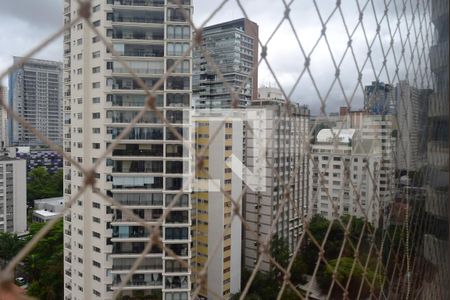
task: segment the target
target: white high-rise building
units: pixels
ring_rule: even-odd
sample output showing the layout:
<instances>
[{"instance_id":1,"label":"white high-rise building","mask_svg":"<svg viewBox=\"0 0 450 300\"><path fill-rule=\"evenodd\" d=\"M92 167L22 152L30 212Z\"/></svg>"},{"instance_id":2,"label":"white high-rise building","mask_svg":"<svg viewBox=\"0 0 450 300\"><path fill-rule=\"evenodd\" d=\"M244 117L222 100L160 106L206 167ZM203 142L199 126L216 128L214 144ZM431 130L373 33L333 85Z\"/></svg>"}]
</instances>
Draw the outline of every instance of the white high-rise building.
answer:
<instances>
[{"instance_id":1,"label":"white high-rise building","mask_svg":"<svg viewBox=\"0 0 450 300\"><path fill-rule=\"evenodd\" d=\"M96 189L128 208L150 225L155 225L184 185L186 191L176 203L160 226L162 242L189 266L191 253L190 188L188 182L190 171L190 153L154 112L148 111L96 170ZM148 96L84 20L80 21L64 34L64 76L65 80L64 107L64 150L86 168L90 168L144 106ZM111 299L148 243L150 232L89 189L74 204L65 218L65 279L65 299ZM182 10L171 0L92 0L90 21L112 44L115 51L151 89L163 75L190 47L192 30ZM188 299L191 287L190 268L185 267L156 245L149 252L121 291L122 298L147 297L153 299ZM191 55L188 55L157 90L156 104L186 141L190 143L191 73ZM64 164L65 182L65 201L69 201L84 184L83 174L66 160ZM77 18L78 1L65 0L65 22ZM189 16L192 12L191 0L183 0L183 9Z\"/></svg>"},{"instance_id":2,"label":"white high-rise building","mask_svg":"<svg viewBox=\"0 0 450 300\"><path fill-rule=\"evenodd\" d=\"M62 86L62 78L63 66L61 62L36 59L29 59L9 74L9 98L8 105L13 110L33 127L38 130L54 143L61 146L63 137L62 136L63 127L62 120L62 99L63 95ZM8 127L8 142L10 146L36 146L45 145L32 132L26 129L23 125L10 117ZM14 63L17 63L23 58L19 57L14 57Z\"/></svg>"},{"instance_id":3,"label":"white high-rise building","mask_svg":"<svg viewBox=\"0 0 450 300\"><path fill-rule=\"evenodd\" d=\"M308 204L307 198L308 194L308 169L309 125L310 113L308 108L294 103L287 104L282 101L267 98L252 102L251 109L260 109L265 110L266 119L262 129L267 140L267 163L263 167L265 173L260 174L265 177L264 190L247 190L243 212L247 225L243 231L244 255L243 264L248 269L252 271L261 255L259 251L260 245L259 241L265 241L272 227L276 236L287 243L291 252L293 251L303 230L303 219L306 215ZM256 157L265 149L260 149L258 141L261 137L254 135L252 128L246 128L246 158L247 167L255 172L261 168ZM271 270L271 264L268 258L263 257L260 270L266 272ZM289 191L291 200L283 204ZM283 207L282 212L278 211Z\"/></svg>"},{"instance_id":4,"label":"white high-rise building","mask_svg":"<svg viewBox=\"0 0 450 300\"><path fill-rule=\"evenodd\" d=\"M13 158L7 156L0 156L0 232L9 232L19 234L24 233L27 229L27 216L26 185L26 161Z\"/></svg>"},{"instance_id":5,"label":"white high-rise building","mask_svg":"<svg viewBox=\"0 0 450 300\"><path fill-rule=\"evenodd\" d=\"M344 128L322 129L317 135L315 144L311 145L311 153L315 163L310 165L309 207L310 215L319 214L331 220L338 218L343 215L351 215L366 219L375 226L384 226L389 207L393 198L392 194L395 171L393 157L395 140L392 136L392 122L390 116L383 116L365 115L359 128Z\"/></svg>"}]
</instances>

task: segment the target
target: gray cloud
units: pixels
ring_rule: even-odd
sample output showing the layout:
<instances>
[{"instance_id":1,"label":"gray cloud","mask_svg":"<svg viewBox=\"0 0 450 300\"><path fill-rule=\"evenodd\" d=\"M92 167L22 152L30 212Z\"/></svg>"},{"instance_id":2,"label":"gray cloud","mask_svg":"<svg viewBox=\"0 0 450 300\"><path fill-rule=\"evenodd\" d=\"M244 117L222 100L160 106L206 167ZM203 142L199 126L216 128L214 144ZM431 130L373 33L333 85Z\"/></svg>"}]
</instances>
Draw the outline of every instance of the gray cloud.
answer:
<instances>
[{"instance_id":1,"label":"gray cloud","mask_svg":"<svg viewBox=\"0 0 450 300\"><path fill-rule=\"evenodd\" d=\"M336 72L331 56L338 65L347 48L348 37L345 30L353 31L359 20L358 1L342 1L341 7L345 25L338 10L328 22L326 29L326 34L331 50L331 55L323 37L315 46L321 34L322 27L319 16L312 1L295 0L291 7L290 16L303 48L307 55L315 47L310 57L311 61L310 68L317 90L314 86L309 74L305 73L293 92L291 100L309 105L314 113L318 113L321 103L317 89L322 97L326 97L326 112L336 111L339 106L346 105L340 84L336 82L331 88ZM353 95L352 108L362 107L363 91L357 80L358 74L357 64L362 76L362 85L369 84L380 74L380 80L396 82L395 71L402 47L398 32L395 40L393 49L387 52L390 42L389 23L392 32L396 32L397 12L402 11L397 0L391 2L387 15L383 20L380 29L384 50L377 38L372 48L371 60L367 60L368 46L376 34L376 22L382 18L385 7L381 1L370 1L365 10L363 22L367 40L360 24L352 35L353 53L348 50L339 69L341 82L345 95L349 98ZM16 0L0 2L0 26L2 33L0 40L0 70L7 68L12 62L12 55L23 55L48 36L62 26L63 0ZM305 59L295 38L291 26L285 21L268 44L268 60L283 88L288 94L304 68ZM259 24L261 41L264 45L282 18L285 11L284 2L272 0L246 0L241 1L249 18ZM199 25L209 18L210 14L222 1L216 0L194 0L194 24ZM243 17L244 15L234 0L230 0L206 25ZM62 39L60 38L35 56L40 58L62 60ZM335 8L335 1L317 1L321 18L326 21ZM260 84L275 84L275 80L264 61L259 68ZM399 77L404 76L407 63L400 65ZM404 37L408 30L403 19L400 28ZM410 49L406 48L405 63L411 60ZM404 17L411 21L411 14L408 9ZM386 68L382 67L385 54L387 59Z\"/></svg>"}]
</instances>

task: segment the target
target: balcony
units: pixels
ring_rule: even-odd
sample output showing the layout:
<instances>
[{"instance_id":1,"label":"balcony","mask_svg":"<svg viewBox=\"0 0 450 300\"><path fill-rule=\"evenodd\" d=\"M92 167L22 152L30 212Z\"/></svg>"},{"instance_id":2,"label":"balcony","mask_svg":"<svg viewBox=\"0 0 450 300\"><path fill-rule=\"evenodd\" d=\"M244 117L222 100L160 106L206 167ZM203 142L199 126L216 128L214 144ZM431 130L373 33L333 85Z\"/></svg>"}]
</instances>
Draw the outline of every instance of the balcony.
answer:
<instances>
[{"instance_id":1,"label":"balcony","mask_svg":"<svg viewBox=\"0 0 450 300\"><path fill-rule=\"evenodd\" d=\"M115 173L163 173L163 165L162 161L136 161L113 161L113 167L112 172Z\"/></svg>"},{"instance_id":2,"label":"balcony","mask_svg":"<svg viewBox=\"0 0 450 300\"><path fill-rule=\"evenodd\" d=\"M143 90L143 88L136 82L133 79L129 78L115 78L111 80L108 80L108 86L112 88L112 90ZM154 85L158 82L158 79L140 78L149 89L152 89ZM162 83L158 88L158 90L163 90L164 85Z\"/></svg>"},{"instance_id":3,"label":"balcony","mask_svg":"<svg viewBox=\"0 0 450 300\"><path fill-rule=\"evenodd\" d=\"M114 107L136 107L140 108L144 107L147 100L147 96L143 95L108 95L107 97L107 101L111 103L113 108ZM156 106L160 106L159 107L163 106L163 97L162 95L158 95L156 101Z\"/></svg>"},{"instance_id":4,"label":"balcony","mask_svg":"<svg viewBox=\"0 0 450 300\"><path fill-rule=\"evenodd\" d=\"M187 257L189 253L189 248L188 244L166 244L166 247L170 249L178 256L183 257ZM169 256L168 253L167 256Z\"/></svg>"},{"instance_id":5,"label":"balcony","mask_svg":"<svg viewBox=\"0 0 450 300\"><path fill-rule=\"evenodd\" d=\"M164 235L165 240L188 240L189 238L189 231L187 227L175 227L173 228L165 228L165 237Z\"/></svg>"},{"instance_id":6,"label":"balcony","mask_svg":"<svg viewBox=\"0 0 450 300\"><path fill-rule=\"evenodd\" d=\"M434 235L426 234L424 236L424 256L427 260L435 265L448 265L448 252L449 246L448 241L438 239Z\"/></svg>"},{"instance_id":7,"label":"balcony","mask_svg":"<svg viewBox=\"0 0 450 300\"><path fill-rule=\"evenodd\" d=\"M162 215L163 213L162 209L133 209L133 214L141 219L142 219L147 222L157 222ZM125 214L120 210L116 210L114 215L113 218L112 222L137 222L132 218Z\"/></svg>"},{"instance_id":8,"label":"balcony","mask_svg":"<svg viewBox=\"0 0 450 300\"><path fill-rule=\"evenodd\" d=\"M156 24L164 24L164 11L146 11L124 10L122 11L116 11L113 13L107 13L107 20L118 23L133 23Z\"/></svg>"},{"instance_id":9,"label":"balcony","mask_svg":"<svg viewBox=\"0 0 450 300\"><path fill-rule=\"evenodd\" d=\"M446 95L434 93L430 96L429 105L428 116L431 117L443 117L447 114L449 110L449 106L448 99Z\"/></svg>"},{"instance_id":10,"label":"balcony","mask_svg":"<svg viewBox=\"0 0 450 300\"><path fill-rule=\"evenodd\" d=\"M163 149L163 145L157 145L159 144L152 145L148 145L148 147L142 147L138 144L127 144L125 145L120 145L115 148L112 153L112 155L116 157L118 156L137 157L135 156L142 157L162 157L164 154Z\"/></svg>"},{"instance_id":11,"label":"balcony","mask_svg":"<svg viewBox=\"0 0 450 300\"><path fill-rule=\"evenodd\" d=\"M154 42L155 41L163 41L164 39L164 32L161 28L161 30L153 29L155 30L134 29L118 28L114 28L112 32L112 38L118 40L141 40L145 41L145 40Z\"/></svg>"},{"instance_id":12,"label":"balcony","mask_svg":"<svg viewBox=\"0 0 450 300\"><path fill-rule=\"evenodd\" d=\"M112 253L113 255L116 254L122 255L120 254L140 255L144 250L147 243L145 242L113 242ZM156 254L162 254L162 250L159 247L155 246L149 251L148 255Z\"/></svg>"},{"instance_id":13,"label":"balcony","mask_svg":"<svg viewBox=\"0 0 450 300\"><path fill-rule=\"evenodd\" d=\"M186 289L189 287L189 283L188 278L187 276L167 276L165 279L165 288L168 289Z\"/></svg>"},{"instance_id":14,"label":"balcony","mask_svg":"<svg viewBox=\"0 0 450 300\"><path fill-rule=\"evenodd\" d=\"M154 287L162 288L162 274L133 274L132 278L127 283L124 288L125 289L128 287L135 287L139 288ZM121 284L122 280L122 276L125 277L126 275L115 274L113 280L113 289L117 287Z\"/></svg>"},{"instance_id":15,"label":"balcony","mask_svg":"<svg viewBox=\"0 0 450 300\"><path fill-rule=\"evenodd\" d=\"M167 162L166 163L166 173L171 174L187 174L189 171L189 166L187 162L179 161L169 161Z\"/></svg>"},{"instance_id":16,"label":"balcony","mask_svg":"<svg viewBox=\"0 0 450 300\"><path fill-rule=\"evenodd\" d=\"M189 195L187 195L185 194L178 197L174 194L167 194L166 197L166 207L170 206L173 208L182 208L189 207ZM177 202L172 206L172 202L175 201Z\"/></svg>"},{"instance_id":17,"label":"balcony","mask_svg":"<svg viewBox=\"0 0 450 300\"><path fill-rule=\"evenodd\" d=\"M169 213L166 219L166 223L175 224L189 224L189 212L187 211L173 211Z\"/></svg>"},{"instance_id":18,"label":"balcony","mask_svg":"<svg viewBox=\"0 0 450 300\"><path fill-rule=\"evenodd\" d=\"M127 123L125 124L131 123L134 118L139 115L140 111L107 111L107 115L108 121L107 119L106 123ZM156 116L157 115L153 112L146 112L139 120L137 123L140 124L160 124L162 123L160 118Z\"/></svg>"},{"instance_id":19,"label":"balcony","mask_svg":"<svg viewBox=\"0 0 450 300\"><path fill-rule=\"evenodd\" d=\"M156 271L162 272L163 267L161 258L144 258L144 260L140 263L138 269L136 270L147 270ZM113 261L112 271L127 271L131 269L136 259L132 258L115 258Z\"/></svg>"},{"instance_id":20,"label":"balcony","mask_svg":"<svg viewBox=\"0 0 450 300\"><path fill-rule=\"evenodd\" d=\"M120 190L137 189L163 189L163 177L139 176L117 176L117 175L113 177L113 181L112 188Z\"/></svg>"},{"instance_id":21,"label":"balcony","mask_svg":"<svg viewBox=\"0 0 450 300\"><path fill-rule=\"evenodd\" d=\"M117 54L121 56L138 57L157 57L161 58L164 57L164 47L161 45L128 45L115 44L114 50ZM163 73L164 65L160 62L157 67L153 68L153 72ZM129 65L146 64L145 62L141 62L135 61L137 62L129 62ZM114 72L119 72L115 67ZM146 68L151 70L151 67ZM144 69L146 69L144 65Z\"/></svg>"},{"instance_id":22,"label":"balcony","mask_svg":"<svg viewBox=\"0 0 450 300\"><path fill-rule=\"evenodd\" d=\"M449 1L447 0L433 0L431 4L432 12L431 19L435 24L444 23L445 23L444 20L449 10Z\"/></svg>"},{"instance_id":23,"label":"balcony","mask_svg":"<svg viewBox=\"0 0 450 300\"><path fill-rule=\"evenodd\" d=\"M178 93L176 94L167 94L167 101L166 105L169 107L185 107L189 108L190 106L190 98L189 94Z\"/></svg>"},{"instance_id":24,"label":"balcony","mask_svg":"<svg viewBox=\"0 0 450 300\"><path fill-rule=\"evenodd\" d=\"M427 146L428 152L428 163L431 165L444 168L449 166L448 165L448 158L449 148L448 141L430 141Z\"/></svg>"},{"instance_id":25,"label":"balcony","mask_svg":"<svg viewBox=\"0 0 450 300\"><path fill-rule=\"evenodd\" d=\"M430 64L431 70L435 72L437 71L441 71L446 72L446 69L448 65L448 58L449 46L448 41L445 41L431 47L430 50Z\"/></svg>"},{"instance_id":26,"label":"balcony","mask_svg":"<svg viewBox=\"0 0 450 300\"><path fill-rule=\"evenodd\" d=\"M163 7L165 1L163 0L108 0L107 4L111 4L114 6L142 6L159 7Z\"/></svg>"},{"instance_id":27,"label":"balcony","mask_svg":"<svg viewBox=\"0 0 450 300\"><path fill-rule=\"evenodd\" d=\"M134 127L128 134L122 139L125 140L163 140L163 129L161 128L144 128ZM122 133L123 129L124 128L108 128L108 133L111 134L111 139L115 139Z\"/></svg>"},{"instance_id":28,"label":"balcony","mask_svg":"<svg viewBox=\"0 0 450 300\"><path fill-rule=\"evenodd\" d=\"M113 226L113 229L112 238L147 238L151 235L150 234L144 227L138 226Z\"/></svg>"},{"instance_id":29,"label":"balcony","mask_svg":"<svg viewBox=\"0 0 450 300\"><path fill-rule=\"evenodd\" d=\"M440 190L431 188L432 187L427 187L427 196L425 202L425 206L426 212L440 218L444 219L447 217L448 207L448 190L443 190L445 189Z\"/></svg>"},{"instance_id":30,"label":"balcony","mask_svg":"<svg viewBox=\"0 0 450 300\"><path fill-rule=\"evenodd\" d=\"M157 193L127 193L125 194L116 194L113 196L114 200L125 206L163 206L163 194Z\"/></svg>"}]
</instances>

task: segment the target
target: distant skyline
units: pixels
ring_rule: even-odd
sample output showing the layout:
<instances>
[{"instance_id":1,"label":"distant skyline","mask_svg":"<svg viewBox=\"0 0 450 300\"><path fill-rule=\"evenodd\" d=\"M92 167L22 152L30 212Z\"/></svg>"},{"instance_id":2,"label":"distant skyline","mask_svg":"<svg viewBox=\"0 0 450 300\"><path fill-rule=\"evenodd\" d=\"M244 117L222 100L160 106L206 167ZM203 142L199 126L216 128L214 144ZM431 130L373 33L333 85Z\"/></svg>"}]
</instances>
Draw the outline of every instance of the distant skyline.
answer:
<instances>
[{"instance_id":1,"label":"distant skyline","mask_svg":"<svg viewBox=\"0 0 450 300\"><path fill-rule=\"evenodd\" d=\"M4 70L12 64L13 56L23 55L61 27L63 23L63 0L42 0L36 1L17 0L13 1L1 1L0 6L0 26L3 30L0 36L0 70ZM283 88L288 94L303 69L304 59L289 23L285 21L268 45L268 53L267 57ZM335 77L335 69L326 43L322 37L311 56L311 72L322 98L329 92L326 112L338 111L338 107L347 105L338 82L330 91L330 87ZM312 2L294 1L290 14L294 25L306 53L310 53L321 33L322 25ZM250 19L259 24L260 38L264 45L282 18L285 10L283 1L267 1L262 5L263 0L247 0L242 2ZM363 107L363 89L357 85L358 72L349 50L340 68L342 87L349 98L355 92L352 109ZM328 24L326 34L336 62L339 63L347 46L348 38L339 13L335 13ZM292 100L309 106L313 114L318 114L321 102L307 71L293 93ZM362 85L370 84L374 79L374 72L380 73L380 80L387 81L386 71L380 72L383 61L383 55L380 47L375 43L372 49L373 70L369 62L362 72ZM194 23L199 26L222 1L216 0L194 0ZM208 23L208 25L244 17L242 12L235 2L230 0L224 6ZM63 51L62 36L37 54L36 58L62 61ZM360 68L367 55L367 47L360 25L353 37L353 49ZM347 27L351 30L356 26L359 14L355 3L346 1L341 4ZM276 82L264 61L259 67L259 85L269 85L274 86ZM364 19L364 27L369 41L375 36L376 23L372 16ZM322 18L326 19L335 6L335 1L321 2L320 6ZM395 67L392 55L388 57L389 76L393 77ZM382 23L381 37L386 40L390 39L386 24ZM381 3L379 9L381 15L385 5ZM3 79L3 85L7 85L7 81ZM373 12L371 7L367 12Z\"/></svg>"}]
</instances>

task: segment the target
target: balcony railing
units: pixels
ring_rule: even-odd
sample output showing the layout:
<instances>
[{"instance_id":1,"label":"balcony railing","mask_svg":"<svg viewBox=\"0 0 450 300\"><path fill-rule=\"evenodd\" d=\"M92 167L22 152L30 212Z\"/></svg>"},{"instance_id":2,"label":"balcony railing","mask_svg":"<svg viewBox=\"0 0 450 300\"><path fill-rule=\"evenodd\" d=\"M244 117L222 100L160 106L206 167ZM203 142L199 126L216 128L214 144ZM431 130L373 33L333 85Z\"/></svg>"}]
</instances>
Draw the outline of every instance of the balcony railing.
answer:
<instances>
[{"instance_id":1,"label":"balcony railing","mask_svg":"<svg viewBox=\"0 0 450 300\"><path fill-rule=\"evenodd\" d=\"M108 4L116 5L131 6L151 6L160 7L164 6L164 0L108 0Z\"/></svg>"}]
</instances>

